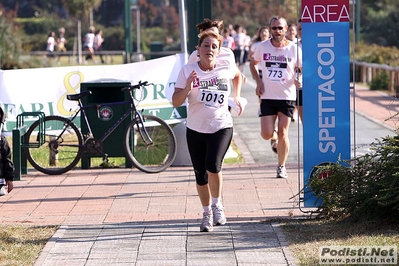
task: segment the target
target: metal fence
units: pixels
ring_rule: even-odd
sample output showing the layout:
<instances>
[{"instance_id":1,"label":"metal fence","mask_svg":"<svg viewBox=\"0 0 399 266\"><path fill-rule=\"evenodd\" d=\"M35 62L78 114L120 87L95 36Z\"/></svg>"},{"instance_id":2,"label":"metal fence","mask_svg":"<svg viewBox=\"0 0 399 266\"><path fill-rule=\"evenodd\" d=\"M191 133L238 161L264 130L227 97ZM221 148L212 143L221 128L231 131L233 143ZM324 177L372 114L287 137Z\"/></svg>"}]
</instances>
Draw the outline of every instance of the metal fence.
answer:
<instances>
[{"instance_id":1,"label":"metal fence","mask_svg":"<svg viewBox=\"0 0 399 266\"><path fill-rule=\"evenodd\" d=\"M68 63L74 62L74 58L79 57L77 51L69 51L61 52L53 51L55 52L41 51L33 51L29 52L29 56L56 57L68 57ZM104 50L100 51L96 51L94 55L101 55L105 56L107 62L113 62L115 56L121 56L125 57L126 54L124 50ZM181 53L181 51L153 51L149 52L140 52L143 57L148 60L171 55ZM82 56L90 55L90 52L86 51L82 51ZM133 63L135 54L132 54L132 61Z\"/></svg>"},{"instance_id":2,"label":"metal fence","mask_svg":"<svg viewBox=\"0 0 399 266\"><path fill-rule=\"evenodd\" d=\"M355 67L356 79L355 81L367 84L370 84L373 79L374 79L383 72L387 73L388 79L388 90L394 93L399 94L399 67L393 67L388 65L382 64L369 63L353 60L351 64Z\"/></svg>"}]
</instances>

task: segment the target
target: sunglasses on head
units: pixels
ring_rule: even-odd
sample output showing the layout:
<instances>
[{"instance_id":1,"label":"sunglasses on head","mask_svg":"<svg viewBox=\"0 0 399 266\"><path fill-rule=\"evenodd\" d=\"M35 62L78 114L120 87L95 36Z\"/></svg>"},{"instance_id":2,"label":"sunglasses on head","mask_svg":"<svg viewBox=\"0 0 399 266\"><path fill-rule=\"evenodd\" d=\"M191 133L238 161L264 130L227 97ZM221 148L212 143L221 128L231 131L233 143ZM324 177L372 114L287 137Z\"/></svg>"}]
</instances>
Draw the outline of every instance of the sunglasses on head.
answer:
<instances>
[{"instance_id":1,"label":"sunglasses on head","mask_svg":"<svg viewBox=\"0 0 399 266\"><path fill-rule=\"evenodd\" d=\"M283 30L283 27L281 26L277 27L272 27L272 30L278 30L276 29L280 30Z\"/></svg>"}]
</instances>

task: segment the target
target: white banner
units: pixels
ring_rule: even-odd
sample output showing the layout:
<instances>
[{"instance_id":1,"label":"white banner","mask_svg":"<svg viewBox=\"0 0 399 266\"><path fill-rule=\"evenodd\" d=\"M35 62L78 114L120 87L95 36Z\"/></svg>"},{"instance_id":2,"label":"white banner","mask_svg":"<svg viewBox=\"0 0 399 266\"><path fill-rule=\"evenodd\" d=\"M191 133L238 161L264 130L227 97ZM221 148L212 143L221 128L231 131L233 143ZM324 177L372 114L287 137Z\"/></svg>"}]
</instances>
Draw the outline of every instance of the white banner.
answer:
<instances>
[{"instance_id":1,"label":"white banner","mask_svg":"<svg viewBox=\"0 0 399 266\"><path fill-rule=\"evenodd\" d=\"M80 92L80 84L83 82L95 82L101 80L105 80L114 79L120 81L127 81L135 84L141 81L147 81L154 84L147 89L145 97L138 107L147 109L156 108L152 111L153 115L157 113L155 109L166 108L171 111L169 117L161 117L167 120L168 119L182 118L179 113L172 106L170 101L174 88L175 81L179 72L185 61L185 55L184 53L157 59L128 64L118 65L94 66L79 66L13 70L0 70L0 105L2 106L7 117L7 121L3 131L11 131L15 126L16 116L24 112L35 112L40 111L45 113L45 115L54 115L69 116L71 111L75 110L77 106L77 102L71 102L66 99L66 95Z\"/></svg>"}]
</instances>

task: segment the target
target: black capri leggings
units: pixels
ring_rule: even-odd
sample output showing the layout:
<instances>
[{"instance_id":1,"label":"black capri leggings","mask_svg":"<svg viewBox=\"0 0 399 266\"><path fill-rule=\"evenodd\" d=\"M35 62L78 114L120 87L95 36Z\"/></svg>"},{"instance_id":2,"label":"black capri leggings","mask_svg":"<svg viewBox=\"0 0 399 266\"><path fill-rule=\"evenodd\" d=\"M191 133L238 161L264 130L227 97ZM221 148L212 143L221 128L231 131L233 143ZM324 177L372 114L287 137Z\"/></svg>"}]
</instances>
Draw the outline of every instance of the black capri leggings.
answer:
<instances>
[{"instance_id":1,"label":"black capri leggings","mask_svg":"<svg viewBox=\"0 0 399 266\"><path fill-rule=\"evenodd\" d=\"M213 173L217 173L221 172L223 160L231 142L233 134L233 128L228 128L222 129L214 133L201 133L187 128L186 135L187 143L196 178L196 183L201 186L208 184L208 176L207 171Z\"/></svg>"}]
</instances>

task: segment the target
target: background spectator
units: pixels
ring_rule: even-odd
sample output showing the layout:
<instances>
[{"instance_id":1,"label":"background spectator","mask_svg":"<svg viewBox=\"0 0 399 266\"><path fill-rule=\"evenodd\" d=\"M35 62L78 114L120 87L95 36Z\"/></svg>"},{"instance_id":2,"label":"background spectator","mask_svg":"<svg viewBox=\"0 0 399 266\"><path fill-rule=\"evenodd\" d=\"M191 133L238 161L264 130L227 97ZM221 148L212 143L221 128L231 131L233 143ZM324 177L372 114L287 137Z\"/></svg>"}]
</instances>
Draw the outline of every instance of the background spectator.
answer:
<instances>
[{"instance_id":1,"label":"background spectator","mask_svg":"<svg viewBox=\"0 0 399 266\"><path fill-rule=\"evenodd\" d=\"M87 52L91 53L86 56L86 60L92 59L93 61L94 62L95 62L94 47L94 40L95 36L94 31L95 33L95 29L92 25L89 29L88 33L86 33L84 39L84 43L83 47L84 51L89 51Z\"/></svg>"},{"instance_id":2,"label":"background spectator","mask_svg":"<svg viewBox=\"0 0 399 266\"><path fill-rule=\"evenodd\" d=\"M59 30L59 34L58 36L55 50L58 52L66 52L67 50L65 46L65 45L67 41L65 37L64 38L65 33L65 29L66 28L62 27ZM57 64L59 63L61 55L60 57L60 54L57 58Z\"/></svg>"},{"instance_id":3,"label":"background spectator","mask_svg":"<svg viewBox=\"0 0 399 266\"><path fill-rule=\"evenodd\" d=\"M2 128L5 121L5 115L3 110L0 106L0 197L12 191L14 186L13 187L14 173L14 165L11 159L11 150L9 144L7 140L2 134Z\"/></svg>"},{"instance_id":4,"label":"background spectator","mask_svg":"<svg viewBox=\"0 0 399 266\"><path fill-rule=\"evenodd\" d=\"M228 29L224 29L223 32L223 40L222 47L229 48L232 50L236 49L235 48L235 44L234 39L231 35L230 37L229 31Z\"/></svg>"},{"instance_id":5,"label":"background spectator","mask_svg":"<svg viewBox=\"0 0 399 266\"><path fill-rule=\"evenodd\" d=\"M52 54L54 51L55 46L56 42L55 37L55 32L50 32L47 39L46 43L47 43L46 51L48 52L48 57L52 58L55 56Z\"/></svg>"},{"instance_id":6,"label":"background spectator","mask_svg":"<svg viewBox=\"0 0 399 266\"><path fill-rule=\"evenodd\" d=\"M102 51L102 44L104 41L103 35L102 37L103 31L100 29L99 29L96 34L95 36L93 45L94 49L95 52L100 51ZM100 53L100 59L103 64L105 63L105 62L102 55Z\"/></svg>"}]
</instances>

